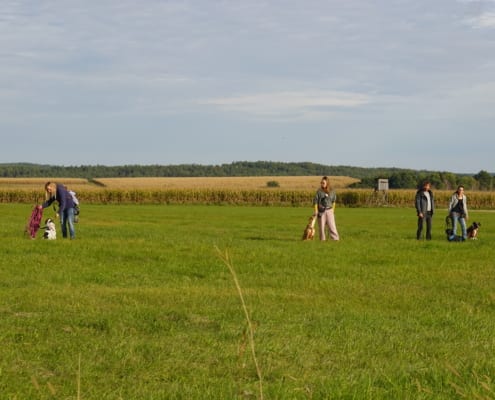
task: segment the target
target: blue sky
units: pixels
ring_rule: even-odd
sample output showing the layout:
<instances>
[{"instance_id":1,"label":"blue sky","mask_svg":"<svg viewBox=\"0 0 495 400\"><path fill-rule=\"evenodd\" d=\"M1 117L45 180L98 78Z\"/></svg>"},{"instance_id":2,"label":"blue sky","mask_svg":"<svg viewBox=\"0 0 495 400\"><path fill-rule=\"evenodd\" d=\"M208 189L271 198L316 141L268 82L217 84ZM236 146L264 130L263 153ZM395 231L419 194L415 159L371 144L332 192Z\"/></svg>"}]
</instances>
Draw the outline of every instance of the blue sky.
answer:
<instances>
[{"instance_id":1,"label":"blue sky","mask_svg":"<svg viewBox=\"0 0 495 400\"><path fill-rule=\"evenodd\" d=\"M427 169L465 173L494 172L493 155L495 148L495 1L451 0L304 0L241 0L222 1L206 0L3 0L0 9L0 162L28 162L68 165L179 164L190 163L213 165L238 161L309 161L330 165Z\"/></svg>"}]
</instances>

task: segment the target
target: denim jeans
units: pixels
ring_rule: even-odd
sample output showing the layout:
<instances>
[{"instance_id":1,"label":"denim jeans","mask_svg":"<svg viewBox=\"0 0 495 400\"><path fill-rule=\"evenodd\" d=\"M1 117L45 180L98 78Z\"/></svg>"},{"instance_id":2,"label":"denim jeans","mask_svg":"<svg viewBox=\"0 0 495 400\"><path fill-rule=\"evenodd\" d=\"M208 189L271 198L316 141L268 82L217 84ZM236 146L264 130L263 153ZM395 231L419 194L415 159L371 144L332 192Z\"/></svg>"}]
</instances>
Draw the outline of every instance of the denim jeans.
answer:
<instances>
[{"instance_id":1,"label":"denim jeans","mask_svg":"<svg viewBox=\"0 0 495 400\"><path fill-rule=\"evenodd\" d=\"M462 235L462 238L465 239L467 238L467 233L466 222L464 216L458 213L454 212L452 212L453 228L453 232L450 238L450 239L454 239L456 235L457 231L457 226L459 222L461 226Z\"/></svg>"},{"instance_id":2,"label":"denim jeans","mask_svg":"<svg viewBox=\"0 0 495 400\"><path fill-rule=\"evenodd\" d=\"M75 216L74 212L74 208L66 208L60 215L60 221L61 225L62 235L65 238L67 238L67 224L69 229L70 239L74 239L75 238L74 217Z\"/></svg>"}]
</instances>

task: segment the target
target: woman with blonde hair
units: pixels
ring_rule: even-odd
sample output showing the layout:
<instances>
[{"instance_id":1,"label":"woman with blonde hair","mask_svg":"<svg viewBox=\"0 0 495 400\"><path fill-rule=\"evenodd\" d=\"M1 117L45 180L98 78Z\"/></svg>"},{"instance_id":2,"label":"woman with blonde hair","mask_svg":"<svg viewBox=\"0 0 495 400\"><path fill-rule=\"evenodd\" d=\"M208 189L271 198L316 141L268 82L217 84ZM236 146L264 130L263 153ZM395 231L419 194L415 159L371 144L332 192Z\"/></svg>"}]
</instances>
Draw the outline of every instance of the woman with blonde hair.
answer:
<instances>
[{"instance_id":1,"label":"woman with blonde hair","mask_svg":"<svg viewBox=\"0 0 495 400\"><path fill-rule=\"evenodd\" d=\"M336 195L335 191L331 189L328 176L324 176L321 180L321 186L317 191L313 200L314 210L314 215L318 215L319 234L320 240L325 241L326 237L325 231L327 226L328 228L331 240L339 241L339 236L336 225L334 212L336 199Z\"/></svg>"},{"instance_id":2,"label":"woman with blonde hair","mask_svg":"<svg viewBox=\"0 0 495 400\"><path fill-rule=\"evenodd\" d=\"M67 238L69 232L70 240L75 238L74 218L75 214L75 205L72 197L64 185L53 182L47 182L45 185L45 194L46 200L42 205L43 209L49 207L54 201L58 201L59 207L57 213L57 217L60 217L61 228L63 237Z\"/></svg>"}]
</instances>

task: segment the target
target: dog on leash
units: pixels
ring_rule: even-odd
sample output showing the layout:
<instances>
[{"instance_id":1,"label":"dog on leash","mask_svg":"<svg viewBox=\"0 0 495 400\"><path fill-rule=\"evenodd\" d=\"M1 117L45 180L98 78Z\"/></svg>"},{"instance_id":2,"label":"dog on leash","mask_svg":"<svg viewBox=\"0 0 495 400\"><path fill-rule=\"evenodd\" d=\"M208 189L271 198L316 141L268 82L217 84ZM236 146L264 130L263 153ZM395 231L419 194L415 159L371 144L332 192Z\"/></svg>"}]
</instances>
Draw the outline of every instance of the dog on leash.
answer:
<instances>
[{"instance_id":1,"label":"dog on leash","mask_svg":"<svg viewBox=\"0 0 495 400\"><path fill-rule=\"evenodd\" d=\"M468 227L467 232L467 236L469 239L476 240L478 235L478 231L481 225L481 223L479 222L474 222Z\"/></svg>"},{"instance_id":2,"label":"dog on leash","mask_svg":"<svg viewBox=\"0 0 495 400\"><path fill-rule=\"evenodd\" d=\"M302 240L313 240L316 232L315 225L316 220L316 216L314 215L309 218L308 224L304 230Z\"/></svg>"},{"instance_id":3,"label":"dog on leash","mask_svg":"<svg viewBox=\"0 0 495 400\"><path fill-rule=\"evenodd\" d=\"M55 240L56 238L56 227L54 221L50 218L48 218L45 222L43 238L47 240Z\"/></svg>"}]
</instances>

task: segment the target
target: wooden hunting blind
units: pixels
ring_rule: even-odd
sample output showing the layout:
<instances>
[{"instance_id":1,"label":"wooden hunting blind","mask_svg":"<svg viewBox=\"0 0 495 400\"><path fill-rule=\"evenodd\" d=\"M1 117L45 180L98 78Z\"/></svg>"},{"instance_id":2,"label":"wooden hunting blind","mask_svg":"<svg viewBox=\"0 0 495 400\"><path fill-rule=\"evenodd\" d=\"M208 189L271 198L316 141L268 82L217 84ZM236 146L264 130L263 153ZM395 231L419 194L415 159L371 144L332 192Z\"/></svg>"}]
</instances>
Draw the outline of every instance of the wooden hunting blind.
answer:
<instances>
[{"instance_id":1,"label":"wooden hunting blind","mask_svg":"<svg viewBox=\"0 0 495 400\"><path fill-rule=\"evenodd\" d=\"M380 191L388 191L389 187L389 184L388 179L378 179L378 185L377 190Z\"/></svg>"}]
</instances>

